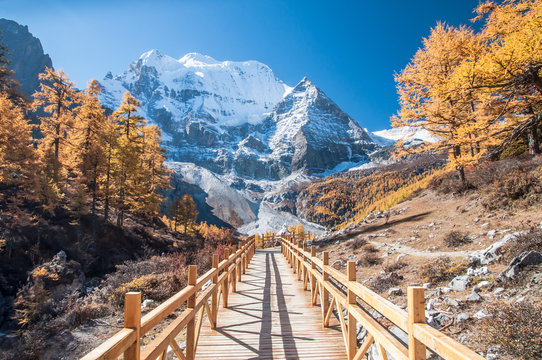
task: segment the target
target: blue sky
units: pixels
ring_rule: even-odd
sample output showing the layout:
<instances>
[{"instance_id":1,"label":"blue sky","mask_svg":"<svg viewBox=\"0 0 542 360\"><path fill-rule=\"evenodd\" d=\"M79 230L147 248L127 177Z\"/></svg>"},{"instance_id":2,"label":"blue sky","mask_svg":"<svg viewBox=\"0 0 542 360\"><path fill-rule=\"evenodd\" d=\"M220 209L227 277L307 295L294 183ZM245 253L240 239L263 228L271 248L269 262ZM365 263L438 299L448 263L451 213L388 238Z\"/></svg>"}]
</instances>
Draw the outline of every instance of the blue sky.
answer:
<instances>
[{"instance_id":1,"label":"blue sky","mask_svg":"<svg viewBox=\"0 0 542 360\"><path fill-rule=\"evenodd\" d=\"M421 40L438 21L445 21L453 25L469 24L478 0L373 1L235 0L224 1L208 0L156 0L152 1L96 0L0 0L0 16L29 26L30 31L41 40L45 51L50 54L55 68L62 68L82 88L90 78L102 79L107 72L120 73L144 52L154 48L178 59L187 52L198 52L209 55L218 60L258 60L270 66L278 77L293 87L305 75L310 79L361 125L373 131L389 127L389 117L397 111L397 98L393 74L404 68L421 44Z\"/></svg>"}]
</instances>

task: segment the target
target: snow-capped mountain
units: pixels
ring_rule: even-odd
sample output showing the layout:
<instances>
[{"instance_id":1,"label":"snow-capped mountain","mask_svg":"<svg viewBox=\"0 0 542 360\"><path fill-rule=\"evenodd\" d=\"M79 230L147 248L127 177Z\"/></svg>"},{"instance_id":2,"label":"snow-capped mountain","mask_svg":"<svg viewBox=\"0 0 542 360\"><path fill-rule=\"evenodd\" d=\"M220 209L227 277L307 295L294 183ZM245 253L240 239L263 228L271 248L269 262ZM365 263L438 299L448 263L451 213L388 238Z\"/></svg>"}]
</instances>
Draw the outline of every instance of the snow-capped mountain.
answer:
<instances>
[{"instance_id":1,"label":"snow-capped mountain","mask_svg":"<svg viewBox=\"0 0 542 360\"><path fill-rule=\"evenodd\" d=\"M308 176L333 172L347 164L361 164L368 161L368 155L379 147L368 133L308 79L304 77L293 89L276 77L268 66L256 61L233 62L216 60L206 55L190 53L178 60L153 50L141 55L123 74L115 76L109 73L101 83L104 89L101 101L111 109L118 108L124 91L129 91L141 101L143 116L160 127L163 133L163 143L168 151L168 158L179 179L199 186L208 196L206 200L216 216L236 226L246 225L253 222L260 224L258 214L268 213L274 209L281 208L282 195L267 197L268 192L279 193L284 179L294 176ZM218 208L232 202L238 205L229 208L239 208L233 213ZM257 226L243 226L248 231L259 231ZM244 206L235 191L248 202Z\"/></svg>"},{"instance_id":2,"label":"snow-capped mountain","mask_svg":"<svg viewBox=\"0 0 542 360\"><path fill-rule=\"evenodd\" d=\"M405 127L400 127L383 130L372 132L371 137L376 143L382 146L385 146L393 144L401 140L407 145L415 145L423 143L432 143L438 141L439 139L430 134L426 129L413 127L403 126Z\"/></svg>"}]
</instances>

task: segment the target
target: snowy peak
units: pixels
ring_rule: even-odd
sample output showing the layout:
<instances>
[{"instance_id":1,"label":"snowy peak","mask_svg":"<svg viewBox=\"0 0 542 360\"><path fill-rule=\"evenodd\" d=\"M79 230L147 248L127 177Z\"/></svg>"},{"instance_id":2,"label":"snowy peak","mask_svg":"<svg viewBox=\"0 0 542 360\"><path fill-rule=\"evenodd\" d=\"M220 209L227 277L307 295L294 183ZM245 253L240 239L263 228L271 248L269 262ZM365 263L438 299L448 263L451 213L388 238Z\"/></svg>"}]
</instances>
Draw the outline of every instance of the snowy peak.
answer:
<instances>
[{"instance_id":1,"label":"snowy peak","mask_svg":"<svg viewBox=\"0 0 542 360\"><path fill-rule=\"evenodd\" d=\"M181 58L179 59L179 63L183 64L188 67L194 66L209 65L213 65L220 64L220 62L207 55L200 54L195 52L193 52L185 55Z\"/></svg>"},{"instance_id":2,"label":"snowy peak","mask_svg":"<svg viewBox=\"0 0 542 360\"><path fill-rule=\"evenodd\" d=\"M391 145L399 141L403 141L407 145L415 145L423 143L433 143L439 140L425 129L421 128L404 126L405 127L400 127L372 132L372 139L381 146Z\"/></svg>"}]
</instances>

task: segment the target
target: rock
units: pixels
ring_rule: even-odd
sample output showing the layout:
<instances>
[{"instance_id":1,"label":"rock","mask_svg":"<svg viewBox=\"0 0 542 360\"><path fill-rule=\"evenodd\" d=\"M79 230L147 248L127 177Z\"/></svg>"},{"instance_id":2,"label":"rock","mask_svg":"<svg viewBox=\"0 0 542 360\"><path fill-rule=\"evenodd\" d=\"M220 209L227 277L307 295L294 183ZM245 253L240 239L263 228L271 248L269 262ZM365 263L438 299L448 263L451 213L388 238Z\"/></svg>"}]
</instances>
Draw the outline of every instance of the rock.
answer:
<instances>
[{"instance_id":1,"label":"rock","mask_svg":"<svg viewBox=\"0 0 542 360\"><path fill-rule=\"evenodd\" d=\"M470 317L468 314L469 313L461 313L457 315L457 320L461 322L461 321L465 321L471 318Z\"/></svg>"},{"instance_id":2,"label":"rock","mask_svg":"<svg viewBox=\"0 0 542 360\"><path fill-rule=\"evenodd\" d=\"M474 292L476 292L481 289L488 288L489 288L493 285L488 281L481 281L481 282L475 285L473 289Z\"/></svg>"},{"instance_id":3,"label":"rock","mask_svg":"<svg viewBox=\"0 0 542 360\"><path fill-rule=\"evenodd\" d=\"M452 289L448 287L438 287L435 294L437 296L441 296L442 294L449 293Z\"/></svg>"},{"instance_id":4,"label":"rock","mask_svg":"<svg viewBox=\"0 0 542 360\"><path fill-rule=\"evenodd\" d=\"M431 284L429 281L428 283L424 283L422 286L423 288L427 290L431 285Z\"/></svg>"},{"instance_id":5,"label":"rock","mask_svg":"<svg viewBox=\"0 0 542 360\"><path fill-rule=\"evenodd\" d=\"M482 265L486 265L493 261L497 259L501 256L500 249L511 240L515 239L520 233L509 234L505 235L502 239L494 243L484 250L474 252L470 255L470 259L473 263Z\"/></svg>"},{"instance_id":6,"label":"rock","mask_svg":"<svg viewBox=\"0 0 542 360\"><path fill-rule=\"evenodd\" d=\"M146 299L142 302L141 307L143 309L147 309L152 308L156 306L156 302L154 300L150 299Z\"/></svg>"},{"instance_id":7,"label":"rock","mask_svg":"<svg viewBox=\"0 0 542 360\"><path fill-rule=\"evenodd\" d=\"M431 298L426 304L426 310L435 310L435 308L434 308L436 305L440 305L440 302L438 298Z\"/></svg>"},{"instance_id":8,"label":"rock","mask_svg":"<svg viewBox=\"0 0 542 360\"><path fill-rule=\"evenodd\" d=\"M517 274L526 266L533 265L537 265L542 263L542 254L537 251L532 250L528 252L524 252L518 256L513 259L509 264L505 270L499 275L498 280L502 281L506 279L514 279Z\"/></svg>"},{"instance_id":9,"label":"rock","mask_svg":"<svg viewBox=\"0 0 542 360\"><path fill-rule=\"evenodd\" d=\"M466 296L465 300L469 302L478 302L482 300L482 298L477 292L473 291L471 294Z\"/></svg>"},{"instance_id":10,"label":"rock","mask_svg":"<svg viewBox=\"0 0 542 360\"><path fill-rule=\"evenodd\" d=\"M396 260L397 262L406 257L407 256L409 255L406 254L402 254L398 255Z\"/></svg>"},{"instance_id":11,"label":"rock","mask_svg":"<svg viewBox=\"0 0 542 360\"><path fill-rule=\"evenodd\" d=\"M391 296L398 296L402 295L402 290L399 288L391 288L388 290L388 294Z\"/></svg>"},{"instance_id":12,"label":"rock","mask_svg":"<svg viewBox=\"0 0 542 360\"><path fill-rule=\"evenodd\" d=\"M489 223L484 223L480 226L482 227L486 227L489 226Z\"/></svg>"},{"instance_id":13,"label":"rock","mask_svg":"<svg viewBox=\"0 0 542 360\"><path fill-rule=\"evenodd\" d=\"M481 319L486 318L491 316L487 314L482 310L480 310L474 314L473 317L477 319Z\"/></svg>"},{"instance_id":14,"label":"rock","mask_svg":"<svg viewBox=\"0 0 542 360\"><path fill-rule=\"evenodd\" d=\"M495 216L494 215L493 213L489 213L487 216L487 218L491 218Z\"/></svg>"},{"instance_id":15,"label":"rock","mask_svg":"<svg viewBox=\"0 0 542 360\"><path fill-rule=\"evenodd\" d=\"M486 236L491 237L489 238L493 238L496 234L496 230L491 230L487 232Z\"/></svg>"},{"instance_id":16,"label":"rock","mask_svg":"<svg viewBox=\"0 0 542 360\"><path fill-rule=\"evenodd\" d=\"M460 276L456 276L449 284L449 286L452 290L457 291L464 291L469 284L470 280L468 275L464 275Z\"/></svg>"},{"instance_id":17,"label":"rock","mask_svg":"<svg viewBox=\"0 0 542 360\"><path fill-rule=\"evenodd\" d=\"M504 291L505 293L505 289L501 287L500 287L496 289L495 289L493 293L495 295L499 295L503 293Z\"/></svg>"},{"instance_id":18,"label":"rock","mask_svg":"<svg viewBox=\"0 0 542 360\"><path fill-rule=\"evenodd\" d=\"M460 305L458 301L452 298L446 297L443 302L450 306L454 307L458 307Z\"/></svg>"},{"instance_id":19,"label":"rock","mask_svg":"<svg viewBox=\"0 0 542 360\"><path fill-rule=\"evenodd\" d=\"M474 222L477 223L481 220L477 217L477 218L474 219Z\"/></svg>"}]
</instances>

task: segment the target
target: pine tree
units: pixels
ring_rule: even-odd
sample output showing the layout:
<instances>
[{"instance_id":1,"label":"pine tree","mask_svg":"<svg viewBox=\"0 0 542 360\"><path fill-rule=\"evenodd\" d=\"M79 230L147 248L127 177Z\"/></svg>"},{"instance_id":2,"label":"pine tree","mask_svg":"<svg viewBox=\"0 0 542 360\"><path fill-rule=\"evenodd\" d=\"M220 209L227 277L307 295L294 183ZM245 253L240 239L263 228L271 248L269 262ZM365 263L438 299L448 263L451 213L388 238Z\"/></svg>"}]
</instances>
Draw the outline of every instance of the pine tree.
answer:
<instances>
[{"instance_id":1,"label":"pine tree","mask_svg":"<svg viewBox=\"0 0 542 360\"><path fill-rule=\"evenodd\" d=\"M102 190L104 203L104 217L105 221L108 221L109 217L113 194L113 174L115 162L115 157L119 144L120 132L120 128L113 116L108 116L105 120L102 132L99 140L104 156L104 168L99 179L99 186Z\"/></svg>"},{"instance_id":2,"label":"pine tree","mask_svg":"<svg viewBox=\"0 0 542 360\"><path fill-rule=\"evenodd\" d=\"M181 199L177 198L175 198L171 203L168 210L168 214L171 219L172 219L173 223L174 231L177 231L177 225L183 221L184 213L185 215L184 205Z\"/></svg>"},{"instance_id":3,"label":"pine tree","mask_svg":"<svg viewBox=\"0 0 542 360\"><path fill-rule=\"evenodd\" d=\"M138 110L141 106L139 100L132 96L130 92L126 91L123 96L123 98L120 106L114 114L117 116L120 122L123 127L125 134L127 138L134 137L135 139L138 135L137 132L146 122L144 118L138 114L139 110Z\"/></svg>"},{"instance_id":4,"label":"pine tree","mask_svg":"<svg viewBox=\"0 0 542 360\"><path fill-rule=\"evenodd\" d=\"M193 224L197 221L198 211L195 203L193 199L189 194L185 194L182 199L183 207L184 211L182 215L182 224L184 227L184 234L188 233L187 232L188 225Z\"/></svg>"},{"instance_id":5,"label":"pine tree","mask_svg":"<svg viewBox=\"0 0 542 360\"><path fill-rule=\"evenodd\" d=\"M1 42L1 36L0 39L0 93L6 94L9 99L16 105L21 106L27 106L27 100L25 96L19 92L19 88L20 84L13 77L13 71L8 68L10 61L7 56L9 55L9 51L7 47Z\"/></svg>"},{"instance_id":6,"label":"pine tree","mask_svg":"<svg viewBox=\"0 0 542 360\"><path fill-rule=\"evenodd\" d=\"M542 124L542 0L510 0L498 5L493 2L487 2L480 5L476 10L478 14L477 20L486 19L481 32L488 44L489 50L484 59L483 76L478 85L479 89L484 90L486 94L485 111L480 117L486 116L492 127L491 137L500 140L494 145L499 145L498 149L502 149L506 145L516 140L523 135L527 135L529 142L529 153L534 154L540 153L540 140L539 129Z\"/></svg>"},{"instance_id":7,"label":"pine tree","mask_svg":"<svg viewBox=\"0 0 542 360\"><path fill-rule=\"evenodd\" d=\"M466 183L464 168L476 161L475 153L469 151L470 143L475 142L480 130L474 126L477 100L474 92L470 91L468 80L473 75L474 71L459 74L459 69L465 72L467 68L461 66L466 63L477 65L484 48L483 43L471 29L464 27L456 28L439 23L431 32L429 37L423 40L423 48L418 51L412 60L403 71L395 76L400 100L400 111L393 119L393 126L401 126L422 127L441 140L432 145L418 148L413 151L444 150L449 152L450 166L457 170L462 182Z\"/></svg>"},{"instance_id":8,"label":"pine tree","mask_svg":"<svg viewBox=\"0 0 542 360\"><path fill-rule=\"evenodd\" d=\"M58 184L61 180L61 173L65 168L69 168L73 166L74 157L73 148L70 143L70 138L73 132L73 128L74 116L73 109L80 98L80 94L74 87L74 83L70 81L62 70L56 72L50 68L46 68L45 72L39 75L40 83L40 90L33 94L34 99L33 106L34 109L42 108L44 112L49 114L49 116L40 117L40 127L43 137L40 141L39 148L41 152L42 161L49 162L45 167L50 173L45 174Z\"/></svg>"},{"instance_id":9,"label":"pine tree","mask_svg":"<svg viewBox=\"0 0 542 360\"><path fill-rule=\"evenodd\" d=\"M29 185L33 185L35 170L35 156L31 134L32 127L24 116L24 112L20 107L16 106L6 93L0 93L0 182L7 184L13 184L25 187L28 193L31 189Z\"/></svg>"},{"instance_id":10,"label":"pine tree","mask_svg":"<svg viewBox=\"0 0 542 360\"><path fill-rule=\"evenodd\" d=\"M79 181L87 190L91 197L91 213L94 214L96 209L96 204L99 194L99 178L104 170L105 162L105 154L102 140L104 135L106 117L105 112L99 101L98 97L102 90L99 84L96 80L91 80L81 99L81 105L77 110L76 122L74 127L76 134L74 141L76 145L77 157L77 167L81 175Z\"/></svg>"}]
</instances>

